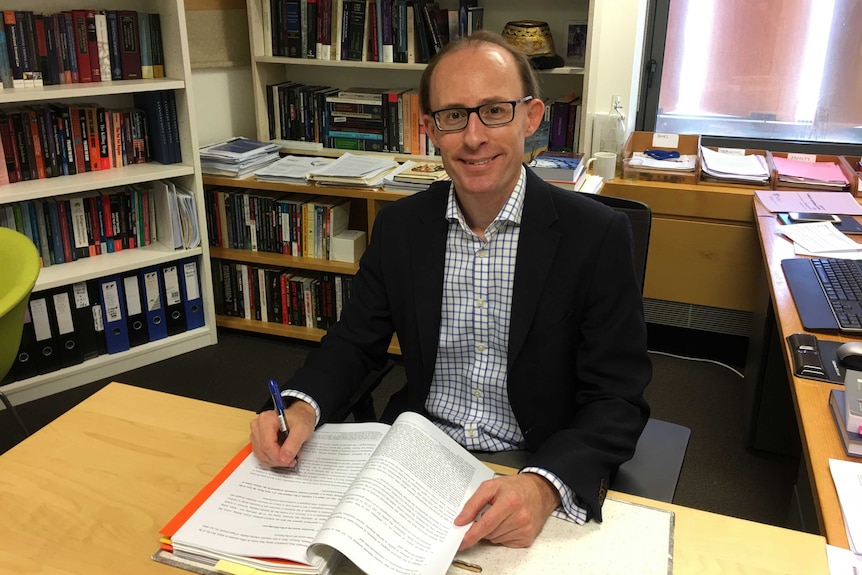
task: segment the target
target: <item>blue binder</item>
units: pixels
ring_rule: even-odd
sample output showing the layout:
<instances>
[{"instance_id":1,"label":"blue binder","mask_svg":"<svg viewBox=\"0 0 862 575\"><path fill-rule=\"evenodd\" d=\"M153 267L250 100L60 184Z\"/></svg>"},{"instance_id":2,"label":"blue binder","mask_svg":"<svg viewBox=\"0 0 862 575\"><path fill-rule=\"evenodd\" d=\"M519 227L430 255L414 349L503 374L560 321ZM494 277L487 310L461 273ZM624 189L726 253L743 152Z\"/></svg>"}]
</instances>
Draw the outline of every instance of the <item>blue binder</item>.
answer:
<instances>
[{"instance_id":1,"label":"blue binder","mask_svg":"<svg viewBox=\"0 0 862 575\"><path fill-rule=\"evenodd\" d=\"M155 341L167 337L168 333L165 309L163 281L158 267L151 267L140 270L140 281L143 297L149 341Z\"/></svg>"},{"instance_id":2,"label":"blue binder","mask_svg":"<svg viewBox=\"0 0 862 575\"><path fill-rule=\"evenodd\" d=\"M99 280L100 291L102 302L102 310L105 332L106 347L109 354L117 353L129 350L130 344L128 335L127 322L124 312L124 301L123 284L119 276L106 276Z\"/></svg>"},{"instance_id":3,"label":"blue binder","mask_svg":"<svg viewBox=\"0 0 862 575\"><path fill-rule=\"evenodd\" d=\"M181 263L182 280L180 282L185 309L186 322L188 330L203 327L205 323L204 313L201 289L201 283L197 259L196 257L183 260Z\"/></svg>"}]
</instances>

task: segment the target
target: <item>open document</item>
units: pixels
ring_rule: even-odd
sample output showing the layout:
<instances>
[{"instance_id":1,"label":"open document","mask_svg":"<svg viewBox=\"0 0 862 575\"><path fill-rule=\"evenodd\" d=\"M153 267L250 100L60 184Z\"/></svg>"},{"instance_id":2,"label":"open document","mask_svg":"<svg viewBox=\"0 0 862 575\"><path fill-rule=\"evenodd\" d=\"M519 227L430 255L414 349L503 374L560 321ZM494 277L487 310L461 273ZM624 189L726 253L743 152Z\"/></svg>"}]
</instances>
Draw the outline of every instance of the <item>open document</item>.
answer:
<instances>
[{"instance_id":1,"label":"open document","mask_svg":"<svg viewBox=\"0 0 862 575\"><path fill-rule=\"evenodd\" d=\"M180 566L235 571L238 564L276 573L331 573L343 555L365 573L398 575L417 574L445 574L468 527L454 527L454 519L482 481L492 478L493 472L431 422L415 413L404 413L392 426L376 423L323 425L303 448L298 470L275 470L261 467L248 446L191 502L161 530L163 546L153 559Z\"/></svg>"}]
</instances>

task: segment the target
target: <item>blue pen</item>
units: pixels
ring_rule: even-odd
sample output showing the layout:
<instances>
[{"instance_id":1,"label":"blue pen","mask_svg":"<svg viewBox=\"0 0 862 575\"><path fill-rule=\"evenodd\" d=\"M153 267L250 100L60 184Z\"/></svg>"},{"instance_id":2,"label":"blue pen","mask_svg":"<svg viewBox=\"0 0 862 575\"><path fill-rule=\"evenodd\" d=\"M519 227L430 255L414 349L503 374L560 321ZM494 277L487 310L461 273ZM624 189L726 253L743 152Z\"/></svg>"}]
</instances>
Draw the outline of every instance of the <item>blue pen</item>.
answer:
<instances>
[{"instance_id":1,"label":"blue pen","mask_svg":"<svg viewBox=\"0 0 862 575\"><path fill-rule=\"evenodd\" d=\"M286 438L289 431L286 422L284 410L285 410L281 392L277 381L272 378L269 382L269 387L273 402L276 411L280 426L279 443L283 443Z\"/></svg>"}]
</instances>

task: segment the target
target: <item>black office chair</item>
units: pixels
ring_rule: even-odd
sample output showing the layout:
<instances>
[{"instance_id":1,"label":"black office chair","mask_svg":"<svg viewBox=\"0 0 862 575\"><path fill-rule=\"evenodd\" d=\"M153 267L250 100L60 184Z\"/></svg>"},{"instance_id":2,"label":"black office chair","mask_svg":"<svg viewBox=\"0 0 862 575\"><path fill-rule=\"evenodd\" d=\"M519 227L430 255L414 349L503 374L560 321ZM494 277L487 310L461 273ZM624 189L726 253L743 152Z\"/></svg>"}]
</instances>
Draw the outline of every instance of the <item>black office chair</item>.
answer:
<instances>
[{"instance_id":1,"label":"black office chair","mask_svg":"<svg viewBox=\"0 0 862 575\"><path fill-rule=\"evenodd\" d=\"M613 490L661 501L672 502L690 437L690 429L680 425L650 418L638 442L633 458L622 465L610 486ZM633 238L634 262L639 283L642 291L645 275L651 227L651 210L646 204L633 200L593 194L581 194L627 215L632 226ZM372 402L372 394L395 364L390 360L381 372L374 373L365 379L360 389L334 420L341 421L352 413L356 421L368 421L376 419ZM515 452L501 457L490 454L487 460L515 467L521 466ZM526 458L525 452L520 458Z\"/></svg>"},{"instance_id":2,"label":"black office chair","mask_svg":"<svg viewBox=\"0 0 862 575\"><path fill-rule=\"evenodd\" d=\"M650 417L638 442L633 458L620 466L618 473L610 485L611 489L660 501L672 502L685 456L691 432L689 428ZM633 200L595 194L581 194L627 215L632 227L635 270L642 290L645 276L651 228L651 210L646 204Z\"/></svg>"}]
</instances>

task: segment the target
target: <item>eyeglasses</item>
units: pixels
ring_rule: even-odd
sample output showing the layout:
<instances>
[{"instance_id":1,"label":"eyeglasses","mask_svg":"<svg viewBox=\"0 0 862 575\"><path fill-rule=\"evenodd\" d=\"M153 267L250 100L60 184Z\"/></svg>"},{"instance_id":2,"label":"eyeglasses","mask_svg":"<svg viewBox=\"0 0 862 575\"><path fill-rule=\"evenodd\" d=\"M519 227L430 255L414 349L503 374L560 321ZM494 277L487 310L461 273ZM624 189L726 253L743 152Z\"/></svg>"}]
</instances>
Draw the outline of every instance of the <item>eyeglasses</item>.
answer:
<instances>
[{"instance_id":1,"label":"eyeglasses","mask_svg":"<svg viewBox=\"0 0 862 575\"><path fill-rule=\"evenodd\" d=\"M470 108L451 108L435 111L430 114L433 118L437 129L444 132L459 131L465 129L469 122L469 118L472 113L476 113L479 119L487 127L498 127L512 122L514 118L516 105L533 99L533 96L526 96L516 100L490 103Z\"/></svg>"}]
</instances>

